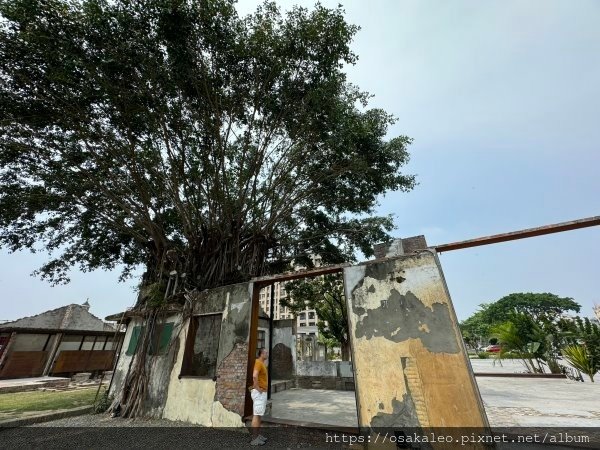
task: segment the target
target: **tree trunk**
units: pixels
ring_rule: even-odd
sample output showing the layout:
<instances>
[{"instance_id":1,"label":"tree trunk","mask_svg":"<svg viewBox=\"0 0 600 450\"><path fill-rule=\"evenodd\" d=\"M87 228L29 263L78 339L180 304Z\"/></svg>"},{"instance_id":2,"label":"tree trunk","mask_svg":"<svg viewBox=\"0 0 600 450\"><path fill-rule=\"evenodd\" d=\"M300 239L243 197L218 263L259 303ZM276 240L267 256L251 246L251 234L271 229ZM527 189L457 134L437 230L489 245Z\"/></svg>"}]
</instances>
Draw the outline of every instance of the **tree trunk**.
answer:
<instances>
[{"instance_id":1,"label":"tree trunk","mask_svg":"<svg viewBox=\"0 0 600 450\"><path fill-rule=\"evenodd\" d=\"M349 342L342 342L341 345L341 351L342 361L349 361L350 359L350 346Z\"/></svg>"}]
</instances>

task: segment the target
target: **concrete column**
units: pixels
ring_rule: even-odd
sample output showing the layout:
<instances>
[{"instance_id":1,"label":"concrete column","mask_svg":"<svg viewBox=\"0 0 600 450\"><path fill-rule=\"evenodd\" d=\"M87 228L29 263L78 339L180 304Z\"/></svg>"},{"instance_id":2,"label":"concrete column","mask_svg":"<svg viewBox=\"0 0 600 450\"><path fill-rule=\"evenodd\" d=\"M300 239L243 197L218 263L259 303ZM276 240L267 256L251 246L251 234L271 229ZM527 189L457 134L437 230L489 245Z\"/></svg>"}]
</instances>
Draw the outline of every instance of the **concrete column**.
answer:
<instances>
[{"instance_id":1,"label":"concrete column","mask_svg":"<svg viewBox=\"0 0 600 450\"><path fill-rule=\"evenodd\" d=\"M48 376L52 367L53 362L62 339L63 333L57 333L54 342L50 351L49 352L49 356L47 360L43 371L42 376Z\"/></svg>"}]
</instances>

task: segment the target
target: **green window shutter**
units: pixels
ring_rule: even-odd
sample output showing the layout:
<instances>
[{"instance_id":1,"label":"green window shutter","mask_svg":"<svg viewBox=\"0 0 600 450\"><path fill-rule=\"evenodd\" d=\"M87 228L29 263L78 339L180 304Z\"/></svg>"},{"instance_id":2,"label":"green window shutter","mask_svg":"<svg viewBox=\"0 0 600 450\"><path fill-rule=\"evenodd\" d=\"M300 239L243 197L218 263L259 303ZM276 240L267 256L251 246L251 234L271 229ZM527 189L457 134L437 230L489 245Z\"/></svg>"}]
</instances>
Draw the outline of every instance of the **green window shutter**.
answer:
<instances>
[{"instance_id":1,"label":"green window shutter","mask_svg":"<svg viewBox=\"0 0 600 450\"><path fill-rule=\"evenodd\" d=\"M138 344L139 339L141 332L141 327L139 326L135 326L132 331L132 332L126 354L130 356L134 354Z\"/></svg>"},{"instance_id":2,"label":"green window shutter","mask_svg":"<svg viewBox=\"0 0 600 450\"><path fill-rule=\"evenodd\" d=\"M170 322L163 325L162 331L159 338L159 343L158 354L163 354L168 348L170 341L173 329L174 322Z\"/></svg>"},{"instance_id":3,"label":"green window shutter","mask_svg":"<svg viewBox=\"0 0 600 450\"><path fill-rule=\"evenodd\" d=\"M160 324L155 327L154 333L150 341L148 352L151 355L160 355L164 354L168 347L171 337L174 323L170 322L168 323Z\"/></svg>"}]
</instances>

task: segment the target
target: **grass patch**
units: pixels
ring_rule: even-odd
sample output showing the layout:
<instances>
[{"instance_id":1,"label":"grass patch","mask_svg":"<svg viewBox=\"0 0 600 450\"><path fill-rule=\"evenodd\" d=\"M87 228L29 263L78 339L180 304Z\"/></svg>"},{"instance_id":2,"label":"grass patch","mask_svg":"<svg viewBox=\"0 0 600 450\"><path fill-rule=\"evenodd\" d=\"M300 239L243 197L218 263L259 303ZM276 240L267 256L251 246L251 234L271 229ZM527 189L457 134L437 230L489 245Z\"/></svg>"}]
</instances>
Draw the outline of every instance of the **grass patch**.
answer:
<instances>
[{"instance_id":1,"label":"grass patch","mask_svg":"<svg viewBox=\"0 0 600 450\"><path fill-rule=\"evenodd\" d=\"M48 411L77 408L78 407L92 405L96 395L97 387L82 389L67 391L32 391L12 393L0 394L0 418L4 419L18 417L26 413ZM102 388L100 395L104 392Z\"/></svg>"}]
</instances>

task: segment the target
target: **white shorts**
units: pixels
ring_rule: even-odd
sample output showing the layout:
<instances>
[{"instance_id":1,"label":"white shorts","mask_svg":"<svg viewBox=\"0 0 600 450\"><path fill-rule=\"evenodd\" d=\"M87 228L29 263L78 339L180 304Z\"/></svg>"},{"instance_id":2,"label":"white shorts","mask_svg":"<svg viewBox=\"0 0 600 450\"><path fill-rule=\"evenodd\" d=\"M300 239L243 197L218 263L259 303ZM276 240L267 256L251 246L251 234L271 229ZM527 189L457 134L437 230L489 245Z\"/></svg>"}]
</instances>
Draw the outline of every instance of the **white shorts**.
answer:
<instances>
[{"instance_id":1,"label":"white shorts","mask_svg":"<svg viewBox=\"0 0 600 450\"><path fill-rule=\"evenodd\" d=\"M255 389L251 389L251 396L253 403L253 414L259 416L263 416L265 413L267 401L267 392L260 392Z\"/></svg>"}]
</instances>

